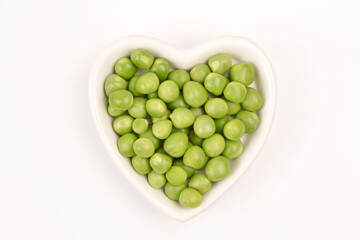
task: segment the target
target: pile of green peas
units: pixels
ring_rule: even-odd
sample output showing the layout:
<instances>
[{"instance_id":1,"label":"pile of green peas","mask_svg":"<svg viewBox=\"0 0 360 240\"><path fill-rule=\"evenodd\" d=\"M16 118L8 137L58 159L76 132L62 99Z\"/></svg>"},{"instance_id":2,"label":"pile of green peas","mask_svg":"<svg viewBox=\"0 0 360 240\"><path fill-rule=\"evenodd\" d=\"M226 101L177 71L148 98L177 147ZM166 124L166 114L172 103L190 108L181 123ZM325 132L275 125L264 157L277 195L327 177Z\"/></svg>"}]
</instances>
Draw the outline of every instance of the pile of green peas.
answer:
<instances>
[{"instance_id":1,"label":"pile of green peas","mask_svg":"<svg viewBox=\"0 0 360 240\"><path fill-rule=\"evenodd\" d=\"M104 86L105 93L108 98L108 113L115 118L113 122L113 129L120 136L117 143L119 151L123 156L131 158L131 163L135 171L140 174L147 175L147 180L153 188L162 189L168 198L179 202L181 206L193 208L198 207L202 201L202 196L210 190L213 183L226 178L230 173L231 169L229 160L239 157L243 151L243 145L241 139L245 133L251 133L257 129L260 120L257 112L263 105L263 101L257 90L250 86L255 80L255 69L251 63L232 64L232 60L229 55L222 53L210 57L207 63L198 64L189 71L182 69L172 69L168 61L162 57L154 58L152 53L144 49L139 48L132 51L130 57L120 58L115 64L115 72L106 78Z\"/></svg>"}]
</instances>

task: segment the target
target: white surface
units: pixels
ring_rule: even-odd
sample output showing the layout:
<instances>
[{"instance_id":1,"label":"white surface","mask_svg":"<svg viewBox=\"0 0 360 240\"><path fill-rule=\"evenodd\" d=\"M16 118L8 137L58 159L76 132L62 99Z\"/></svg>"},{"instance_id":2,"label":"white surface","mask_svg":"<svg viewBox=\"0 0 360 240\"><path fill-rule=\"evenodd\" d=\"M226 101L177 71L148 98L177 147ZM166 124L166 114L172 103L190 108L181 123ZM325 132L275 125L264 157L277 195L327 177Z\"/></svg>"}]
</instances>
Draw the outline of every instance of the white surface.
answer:
<instances>
[{"instance_id":1,"label":"white surface","mask_svg":"<svg viewBox=\"0 0 360 240\"><path fill-rule=\"evenodd\" d=\"M8 1L0 0L0 107L1 111L0 140L0 239L145 239L183 239L187 237L213 239L359 239L360 203L359 101L359 87L360 21L358 1L279 1L183 1L178 5L164 1ZM222 35L241 35L252 39L267 53L275 67L279 85L278 109L273 129L260 155L242 178L224 196L205 212L187 223L178 223L161 213L132 188L115 166L99 140L88 106L87 85L91 63L106 46L117 39L130 34L143 34L153 36L178 47L190 47L205 40Z\"/></svg>"}]
</instances>

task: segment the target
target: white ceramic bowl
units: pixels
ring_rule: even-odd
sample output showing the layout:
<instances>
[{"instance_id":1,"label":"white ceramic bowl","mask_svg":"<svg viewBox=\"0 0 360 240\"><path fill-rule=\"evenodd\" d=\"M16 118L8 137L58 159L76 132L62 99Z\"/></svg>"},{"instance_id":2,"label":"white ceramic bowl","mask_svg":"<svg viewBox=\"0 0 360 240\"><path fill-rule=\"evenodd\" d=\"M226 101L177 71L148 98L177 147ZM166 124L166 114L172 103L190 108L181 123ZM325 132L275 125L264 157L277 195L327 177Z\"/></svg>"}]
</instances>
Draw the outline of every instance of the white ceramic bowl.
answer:
<instances>
[{"instance_id":1,"label":"white ceramic bowl","mask_svg":"<svg viewBox=\"0 0 360 240\"><path fill-rule=\"evenodd\" d=\"M274 72L269 60L261 49L252 42L247 39L240 37L227 37L217 38L203 43L192 48L185 49L170 46L158 40L152 38L140 36L131 36L118 40L102 52L95 62L91 70L89 90L90 104L94 120L101 139L108 152L120 170L132 185L146 198L166 214L179 221L186 221L200 213L206 209L232 186L246 170L254 160L261 149L269 133L271 127L276 105L276 82ZM119 137L112 129L112 123L113 119L107 113L107 101L103 87L105 78L113 72L114 63L120 58L124 56L129 56L131 51L136 48L144 48L153 53L155 57L160 56L166 58L174 68L191 69L194 65L207 62L208 58L213 55L219 53L228 53L232 58L234 63L245 61L253 63L256 68L256 87L260 92L264 100L264 106L259 112L261 122L257 130L253 133L243 138L244 146L243 154L237 160L231 160L231 164L232 170L230 175L225 179L214 184L211 190L203 196L203 203L198 207L193 209L183 208L175 201L168 199L162 190L153 189L148 183L146 177L137 173L134 171L128 158L122 156L117 149L117 141Z\"/></svg>"}]
</instances>

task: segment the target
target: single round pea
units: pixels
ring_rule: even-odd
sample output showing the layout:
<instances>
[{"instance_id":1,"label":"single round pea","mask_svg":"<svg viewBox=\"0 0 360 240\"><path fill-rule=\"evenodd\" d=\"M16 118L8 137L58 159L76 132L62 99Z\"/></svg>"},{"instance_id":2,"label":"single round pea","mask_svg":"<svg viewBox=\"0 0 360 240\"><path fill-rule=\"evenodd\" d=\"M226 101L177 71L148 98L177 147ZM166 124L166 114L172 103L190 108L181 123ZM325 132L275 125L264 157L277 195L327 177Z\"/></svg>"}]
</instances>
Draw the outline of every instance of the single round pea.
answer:
<instances>
[{"instance_id":1,"label":"single round pea","mask_svg":"<svg viewBox=\"0 0 360 240\"><path fill-rule=\"evenodd\" d=\"M190 82L185 83L183 93L186 103L193 107L199 107L204 104L207 100L208 98L208 94L206 90L203 85L197 82L192 81L188 81Z\"/></svg>"},{"instance_id":2,"label":"single round pea","mask_svg":"<svg viewBox=\"0 0 360 240\"><path fill-rule=\"evenodd\" d=\"M152 127L152 131L155 137L156 137L159 139L165 139L171 134L172 130L172 124L170 120L166 120L160 120L155 122Z\"/></svg>"},{"instance_id":3,"label":"single round pea","mask_svg":"<svg viewBox=\"0 0 360 240\"><path fill-rule=\"evenodd\" d=\"M253 112L251 111L256 111L260 109L263 105L263 101L260 95L256 89L249 87L247 89L247 93L245 98L241 104L244 109Z\"/></svg>"},{"instance_id":4,"label":"single round pea","mask_svg":"<svg viewBox=\"0 0 360 240\"><path fill-rule=\"evenodd\" d=\"M115 64L114 70L115 68L115 73L119 75L121 77L127 80L131 79L135 74L137 70L136 66L135 66L129 58L125 57L124 58L120 58Z\"/></svg>"},{"instance_id":5,"label":"single round pea","mask_svg":"<svg viewBox=\"0 0 360 240\"><path fill-rule=\"evenodd\" d=\"M195 134L201 138L205 138L209 137L215 133L216 126L214 121L210 116L206 115L202 115L198 117L197 117L194 123L193 129L194 129Z\"/></svg>"},{"instance_id":6,"label":"single round pea","mask_svg":"<svg viewBox=\"0 0 360 240\"><path fill-rule=\"evenodd\" d=\"M184 188L181 192L179 198L179 202L181 206L191 208L195 208L199 206L201 204L202 200L202 195L196 190L192 188Z\"/></svg>"},{"instance_id":7,"label":"single round pea","mask_svg":"<svg viewBox=\"0 0 360 240\"><path fill-rule=\"evenodd\" d=\"M160 118L164 116L166 114L167 110L166 104L160 99L155 99L155 98L153 99L149 99L146 103L146 109L150 116L158 118Z\"/></svg>"},{"instance_id":8,"label":"single round pea","mask_svg":"<svg viewBox=\"0 0 360 240\"><path fill-rule=\"evenodd\" d=\"M137 118L133 121L132 126L132 128L134 132L138 134L142 134L146 132L148 128L148 120L143 118Z\"/></svg>"},{"instance_id":9,"label":"single round pea","mask_svg":"<svg viewBox=\"0 0 360 240\"><path fill-rule=\"evenodd\" d=\"M113 128L116 133L120 135L123 135L127 133L131 133L132 131L132 125L134 120L133 117L132 117L128 115L122 115L118 117L113 121Z\"/></svg>"},{"instance_id":10,"label":"single round pea","mask_svg":"<svg viewBox=\"0 0 360 240\"><path fill-rule=\"evenodd\" d=\"M166 80L170 70L170 65L168 61L163 58L156 58L154 62L150 69L149 68L149 72L152 72L156 74L160 81L162 81Z\"/></svg>"},{"instance_id":11,"label":"single round pea","mask_svg":"<svg viewBox=\"0 0 360 240\"><path fill-rule=\"evenodd\" d=\"M142 94L149 94L154 92L157 91L157 90L159 86L159 80L155 73L149 72L147 72L139 77L136 81L135 83L135 87L136 91Z\"/></svg>"},{"instance_id":12,"label":"single round pea","mask_svg":"<svg viewBox=\"0 0 360 240\"><path fill-rule=\"evenodd\" d=\"M171 157L166 154L160 153L156 153L150 157L150 164L153 170L158 173L161 174L163 174L169 170L172 165L173 160L172 159Z\"/></svg>"},{"instance_id":13,"label":"single round pea","mask_svg":"<svg viewBox=\"0 0 360 240\"><path fill-rule=\"evenodd\" d=\"M171 71L168 76L168 80L171 80L175 82L179 88L179 89L183 89L185 83L189 81L190 81L190 76L188 72L182 69L177 69L172 71Z\"/></svg>"},{"instance_id":14,"label":"single round pea","mask_svg":"<svg viewBox=\"0 0 360 240\"><path fill-rule=\"evenodd\" d=\"M253 65L250 63L242 63L240 64L236 64L231 67L230 72L230 77L232 81L236 81L241 83L247 87L248 86L255 81L255 71Z\"/></svg>"},{"instance_id":15,"label":"single round pea","mask_svg":"<svg viewBox=\"0 0 360 240\"><path fill-rule=\"evenodd\" d=\"M132 77L128 84L128 89L133 95L134 96L136 97L141 96L141 93L137 92L135 88L136 81L140 78L141 75L136 75Z\"/></svg>"},{"instance_id":16,"label":"single round pea","mask_svg":"<svg viewBox=\"0 0 360 240\"><path fill-rule=\"evenodd\" d=\"M188 137L185 133L181 132L173 132L164 142L164 146L163 146L165 150L169 155L173 157L178 158L184 155L185 152L188 144Z\"/></svg>"},{"instance_id":17,"label":"single round pea","mask_svg":"<svg viewBox=\"0 0 360 240\"><path fill-rule=\"evenodd\" d=\"M136 140L133 145L133 149L136 154L137 155L144 158L148 158L152 156L153 155L155 151L155 147L153 143L150 139L146 138L140 138Z\"/></svg>"},{"instance_id":18,"label":"single round pea","mask_svg":"<svg viewBox=\"0 0 360 240\"><path fill-rule=\"evenodd\" d=\"M132 117L137 118L146 118L147 116L146 105L147 99L142 97L136 97L133 99L133 103L130 109L128 109L128 112Z\"/></svg>"},{"instance_id":19,"label":"single round pea","mask_svg":"<svg viewBox=\"0 0 360 240\"><path fill-rule=\"evenodd\" d=\"M164 191L167 197L173 200L179 200L179 198L181 191L187 186L184 184L182 184L178 186L173 185L168 182L165 184Z\"/></svg>"},{"instance_id":20,"label":"single round pea","mask_svg":"<svg viewBox=\"0 0 360 240\"><path fill-rule=\"evenodd\" d=\"M205 64L199 64L197 65L191 69L190 74L191 79L197 82L202 83L204 82L205 78L211 71L209 67Z\"/></svg>"},{"instance_id":21,"label":"single round pea","mask_svg":"<svg viewBox=\"0 0 360 240\"><path fill-rule=\"evenodd\" d=\"M152 117L151 116L152 123L154 123L158 121L163 120L169 119L170 114L171 114L170 110L167 110L164 116L160 118Z\"/></svg>"},{"instance_id":22,"label":"single round pea","mask_svg":"<svg viewBox=\"0 0 360 240\"><path fill-rule=\"evenodd\" d=\"M168 182L173 185L178 186L184 184L185 180L187 179L187 175L186 171L182 168L178 166L172 166L166 173L166 177Z\"/></svg>"},{"instance_id":23,"label":"single round pea","mask_svg":"<svg viewBox=\"0 0 360 240\"><path fill-rule=\"evenodd\" d=\"M220 74L224 74L225 73L230 69L232 65L232 61L229 55L222 53L221 53L213 56L209 59L208 64L212 71L213 72Z\"/></svg>"},{"instance_id":24,"label":"single round pea","mask_svg":"<svg viewBox=\"0 0 360 240\"><path fill-rule=\"evenodd\" d=\"M232 102L237 103L241 103L245 99L247 92L247 90L245 86L238 82L230 82L226 87L224 90L224 95L226 99Z\"/></svg>"},{"instance_id":25,"label":"single round pea","mask_svg":"<svg viewBox=\"0 0 360 240\"><path fill-rule=\"evenodd\" d=\"M192 176L195 172L196 170L194 168L184 165L183 161L181 159L177 159L179 160L174 161L173 166L177 166L181 167L186 171L187 175L188 178Z\"/></svg>"},{"instance_id":26,"label":"single round pea","mask_svg":"<svg viewBox=\"0 0 360 240\"><path fill-rule=\"evenodd\" d=\"M108 96L113 92L117 90L119 90L126 89L127 85L127 81L116 74L112 74L108 76L105 81L104 87L106 95Z\"/></svg>"},{"instance_id":27,"label":"single round pea","mask_svg":"<svg viewBox=\"0 0 360 240\"><path fill-rule=\"evenodd\" d=\"M231 101L226 101L228 108L227 116L228 115L234 115L238 113L241 109L241 105L239 103L229 102Z\"/></svg>"},{"instance_id":28,"label":"single round pea","mask_svg":"<svg viewBox=\"0 0 360 240\"><path fill-rule=\"evenodd\" d=\"M134 50L133 50L130 56L131 61L133 62L135 66L139 68L144 70L149 69L152 65L154 61L154 57L152 53L147 50L139 48Z\"/></svg>"},{"instance_id":29,"label":"single round pea","mask_svg":"<svg viewBox=\"0 0 360 240\"><path fill-rule=\"evenodd\" d=\"M185 101L182 93L180 93L179 96L174 102L168 103L168 108L172 110L179 107L183 107L188 108L189 106Z\"/></svg>"},{"instance_id":30,"label":"single round pea","mask_svg":"<svg viewBox=\"0 0 360 240\"><path fill-rule=\"evenodd\" d=\"M225 141L223 137L220 134L216 133L214 134L208 138L205 139L202 144L203 149L208 157L215 157L221 154L223 151L225 147Z\"/></svg>"},{"instance_id":31,"label":"single round pea","mask_svg":"<svg viewBox=\"0 0 360 240\"><path fill-rule=\"evenodd\" d=\"M116 90L118 91L112 92L109 96L109 104L116 108L120 110L127 110L132 106L133 102L133 96L129 91L125 90Z\"/></svg>"},{"instance_id":32,"label":"single round pea","mask_svg":"<svg viewBox=\"0 0 360 240\"><path fill-rule=\"evenodd\" d=\"M202 142L205 140L202 138L201 138L195 134L196 133L192 130L190 133L189 137L191 142L193 142L191 143L197 146L202 146Z\"/></svg>"},{"instance_id":33,"label":"single round pea","mask_svg":"<svg viewBox=\"0 0 360 240\"><path fill-rule=\"evenodd\" d=\"M216 128L216 131L214 132L219 133L223 133L223 129L225 125L228 121L230 121L229 117L228 116L224 116L224 117L217 119L214 120Z\"/></svg>"},{"instance_id":34,"label":"single round pea","mask_svg":"<svg viewBox=\"0 0 360 240\"><path fill-rule=\"evenodd\" d=\"M215 98L208 100L205 105L205 110L208 115L214 118L221 118L225 116L228 111L228 107L225 101L226 100L224 100L220 98Z\"/></svg>"},{"instance_id":35,"label":"single round pea","mask_svg":"<svg viewBox=\"0 0 360 240\"><path fill-rule=\"evenodd\" d=\"M167 103L175 101L179 96L179 89L177 85L174 81L168 80L163 82L162 82L159 87L158 92L159 97L165 102Z\"/></svg>"},{"instance_id":36,"label":"single round pea","mask_svg":"<svg viewBox=\"0 0 360 240\"><path fill-rule=\"evenodd\" d=\"M187 134L187 136L190 132L190 128L188 127L186 128L174 128L173 127L172 132L182 132Z\"/></svg>"},{"instance_id":37,"label":"single round pea","mask_svg":"<svg viewBox=\"0 0 360 240\"><path fill-rule=\"evenodd\" d=\"M226 158L222 156L218 156L209 160L206 166L205 171L208 178L212 181L217 181L221 180L225 178L230 174L231 168L229 162Z\"/></svg>"},{"instance_id":38,"label":"single round pea","mask_svg":"<svg viewBox=\"0 0 360 240\"><path fill-rule=\"evenodd\" d=\"M147 138L152 141L155 147L155 149L158 149L160 147L161 143L161 141L153 135L152 130L152 126L150 125L145 133L139 135L140 138Z\"/></svg>"},{"instance_id":39,"label":"single round pea","mask_svg":"<svg viewBox=\"0 0 360 240\"><path fill-rule=\"evenodd\" d=\"M236 141L226 139L225 142L225 148L223 152L222 151L222 155L228 159L234 159L238 157L242 154L243 150L243 145L241 141L240 140L236 140Z\"/></svg>"},{"instance_id":40,"label":"single round pea","mask_svg":"<svg viewBox=\"0 0 360 240\"><path fill-rule=\"evenodd\" d=\"M217 96L221 95L227 83L227 79L224 76L217 73L209 73L206 77L204 83L206 90L212 93Z\"/></svg>"},{"instance_id":41,"label":"single round pea","mask_svg":"<svg viewBox=\"0 0 360 240\"><path fill-rule=\"evenodd\" d=\"M154 188L158 189L163 187L167 181L166 182L166 178L164 174L159 174L154 171L151 171L147 176L149 184Z\"/></svg>"},{"instance_id":42,"label":"single round pea","mask_svg":"<svg viewBox=\"0 0 360 240\"><path fill-rule=\"evenodd\" d=\"M186 151L183 157L183 161L184 165L197 169L200 169L204 167L208 159L207 158L203 149L198 146L193 146Z\"/></svg>"},{"instance_id":43,"label":"single round pea","mask_svg":"<svg viewBox=\"0 0 360 240\"><path fill-rule=\"evenodd\" d=\"M240 138L244 135L245 131L245 127L244 123L240 120L235 118L226 123L223 130L224 135L227 139L234 140L240 140Z\"/></svg>"},{"instance_id":44,"label":"single round pea","mask_svg":"<svg viewBox=\"0 0 360 240\"><path fill-rule=\"evenodd\" d=\"M111 116L116 117L122 115L124 113L125 113L126 110L118 109L114 108L113 106L109 104L108 107L108 114Z\"/></svg>"},{"instance_id":45,"label":"single round pea","mask_svg":"<svg viewBox=\"0 0 360 240\"><path fill-rule=\"evenodd\" d=\"M147 98L150 99L155 98L159 98L158 93L159 92L152 92L154 93L147 94Z\"/></svg>"},{"instance_id":46,"label":"single round pea","mask_svg":"<svg viewBox=\"0 0 360 240\"><path fill-rule=\"evenodd\" d=\"M137 139L135 135L131 133L128 133L120 137L117 143L117 146L119 151L123 156L128 157L132 157L136 155L133 149L133 145L134 143Z\"/></svg>"},{"instance_id":47,"label":"single round pea","mask_svg":"<svg viewBox=\"0 0 360 240\"><path fill-rule=\"evenodd\" d=\"M147 174L152 170L150 165L149 160L148 158L144 158L139 156L134 156L131 161L132 165L136 172L140 173L141 174Z\"/></svg>"},{"instance_id":48,"label":"single round pea","mask_svg":"<svg viewBox=\"0 0 360 240\"><path fill-rule=\"evenodd\" d=\"M195 118L197 118L197 117L205 114L205 112L203 108L199 107L191 107L190 110L194 115Z\"/></svg>"},{"instance_id":49,"label":"single round pea","mask_svg":"<svg viewBox=\"0 0 360 240\"><path fill-rule=\"evenodd\" d=\"M179 129L180 128L186 128L190 126L194 123L195 119L195 118L193 114L189 109L185 108L177 108L170 114L170 118L174 126L175 127Z\"/></svg>"},{"instance_id":50,"label":"single round pea","mask_svg":"<svg viewBox=\"0 0 360 240\"><path fill-rule=\"evenodd\" d=\"M258 115L254 112L244 111L240 111L236 116L236 118L241 120L244 123L245 127L245 133L250 133L256 130L259 124L260 120Z\"/></svg>"},{"instance_id":51,"label":"single round pea","mask_svg":"<svg viewBox=\"0 0 360 240\"><path fill-rule=\"evenodd\" d=\"M212 184L211 182L204 174L200 173L197 173L191 177L188 183L188 186L198 191L202 194L204 194L208 192L211 188Z\"/></svg>"}]
</instances>

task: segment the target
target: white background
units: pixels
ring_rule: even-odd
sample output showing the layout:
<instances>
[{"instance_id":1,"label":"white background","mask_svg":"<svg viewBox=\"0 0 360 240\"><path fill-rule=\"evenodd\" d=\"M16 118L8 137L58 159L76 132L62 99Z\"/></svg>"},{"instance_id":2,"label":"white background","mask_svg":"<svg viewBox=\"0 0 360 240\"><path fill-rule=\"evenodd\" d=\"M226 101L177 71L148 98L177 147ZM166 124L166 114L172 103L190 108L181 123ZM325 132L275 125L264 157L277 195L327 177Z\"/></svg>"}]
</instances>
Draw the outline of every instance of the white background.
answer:
<instances>
[{"instance_id":1,"label":"white background","mask_svg":"<svg viewBox=\"0 0 360 240\"><path fill-rule=\"evenodd\" d=\"M154 1L8 1L0 0L0 228L0 240L86 239L285 239L360 239L360 113L359 78L360 60L360 6L356 0L328 1L303 0L299 1L280 0L266 1ZM136 192L117 169L99 140L89 109L88 94L88 75L91 64L104 48L117 39L132 34L142 34L154 37L178 47L190 47L217 36L240 35L252 39L267 53L275 68L279 84L278 107L272 132L257 160L229 192L205 212L187 223L179 223L162 214Z\"/></svg>"}]
</instances>

